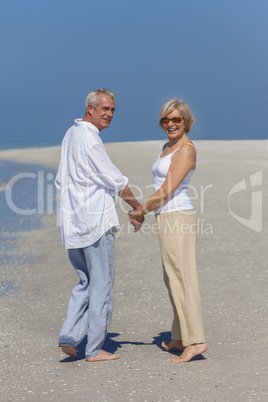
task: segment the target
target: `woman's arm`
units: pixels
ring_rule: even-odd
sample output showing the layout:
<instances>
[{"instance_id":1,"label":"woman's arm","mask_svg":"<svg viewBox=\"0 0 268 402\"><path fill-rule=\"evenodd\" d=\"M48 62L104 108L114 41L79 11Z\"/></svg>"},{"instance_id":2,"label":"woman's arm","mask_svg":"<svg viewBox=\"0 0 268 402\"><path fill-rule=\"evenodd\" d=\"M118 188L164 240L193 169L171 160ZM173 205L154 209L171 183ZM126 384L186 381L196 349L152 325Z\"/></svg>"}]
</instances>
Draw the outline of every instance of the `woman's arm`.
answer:
<instances>
[{"instance_id":1,"label":"woman's arm","mask_svg":"<svg viewBox=\"0 0 268 402\"><path fill-rule=\"evenodd\" d=\"M195 168L196 160L196 153L195 149L191 146L185 146L180 147L180 150L175 153L172 160L166 179L162 186L146 200L142 206L138 207L138 209L129 213L130 221L135 220L139 221L143 219L144 215L151 211L156 209L168 201L172 194L181 183L187 175L191 169Z\"/></svg>"}]
</instances>

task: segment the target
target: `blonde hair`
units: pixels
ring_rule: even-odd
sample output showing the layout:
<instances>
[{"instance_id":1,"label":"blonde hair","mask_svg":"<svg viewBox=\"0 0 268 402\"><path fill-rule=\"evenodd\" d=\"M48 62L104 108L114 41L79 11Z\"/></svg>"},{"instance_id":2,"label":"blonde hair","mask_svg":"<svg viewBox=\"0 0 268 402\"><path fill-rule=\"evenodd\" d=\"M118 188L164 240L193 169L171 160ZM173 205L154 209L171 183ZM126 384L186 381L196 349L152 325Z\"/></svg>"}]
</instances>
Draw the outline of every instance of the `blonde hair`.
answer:
<instances>
[{"instance_id":1,"label":"blonde hair","mask_svg":"<svg viewBox=\"0 0 268 402\"><path fill-rule=\"evenodd\" d=\"M163 128L161 121L161 119L165 117L171 113L176 109L179 111L183 119L184 119L185 131L186 134L189 133L193 125L195 120L189 107L184 101L176 99L173 99L164 104L160 111L159 116L159 126Z\"/></svg>"}]
</instances>

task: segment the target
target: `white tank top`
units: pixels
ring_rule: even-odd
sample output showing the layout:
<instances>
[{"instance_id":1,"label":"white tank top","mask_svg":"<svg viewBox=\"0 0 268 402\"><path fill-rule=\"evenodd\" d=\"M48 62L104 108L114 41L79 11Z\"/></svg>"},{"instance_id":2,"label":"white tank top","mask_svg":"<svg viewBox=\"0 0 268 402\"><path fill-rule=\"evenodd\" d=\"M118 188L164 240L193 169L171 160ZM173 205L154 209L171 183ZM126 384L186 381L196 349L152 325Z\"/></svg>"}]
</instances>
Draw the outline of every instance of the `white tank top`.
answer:
<instances>
[{"instance_id":1,"label":"white tank top","mask_svg":"<svg viewBox=\"0 0 268 402\"><path fill-rule=\"evenodd\" d=\"M173 193L167 202L158 208L154 211L156 214L184 210L194 209L188 194L188 186L195 169L191 169L187 175ZM152 170L154 177L154 192L158 190L163 184L166 178L169 168L171 164L171 156L181 148L179 148L172 153L165 156L161 158L160 155L154 164ZM195 146L191 143L187 143L193 146Z\"/></svg>"}]
</instances>

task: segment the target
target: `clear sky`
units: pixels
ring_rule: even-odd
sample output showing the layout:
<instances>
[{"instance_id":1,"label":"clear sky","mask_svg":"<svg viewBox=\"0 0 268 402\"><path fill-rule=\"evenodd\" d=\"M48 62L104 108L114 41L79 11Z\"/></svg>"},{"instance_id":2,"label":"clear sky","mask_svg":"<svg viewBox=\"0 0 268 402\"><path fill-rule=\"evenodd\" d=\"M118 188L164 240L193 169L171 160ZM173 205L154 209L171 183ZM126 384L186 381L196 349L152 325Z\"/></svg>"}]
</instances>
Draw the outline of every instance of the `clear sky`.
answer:
<instances>
[{"instance_id":1,"label":"clear sky","mask_svg":"<svg viewBox=\"0 0 268 402\"><path fill-rule=\"evenodd\" d=\"M262 0L160 0L1 0L0 8L1 58L1 143L42 144L59 144L67 129L73 124L73 119L84 116L84 100L92 89L103 87L114 91L117 96L115 117L109 129L101 132L104 142L165 139L165 132L158 127L158 113L164 103L174 97L185 100L190 106L196 119L190 136L193 140L212 139L268 139L268 0Z\"/></svg>"}]
</instances>

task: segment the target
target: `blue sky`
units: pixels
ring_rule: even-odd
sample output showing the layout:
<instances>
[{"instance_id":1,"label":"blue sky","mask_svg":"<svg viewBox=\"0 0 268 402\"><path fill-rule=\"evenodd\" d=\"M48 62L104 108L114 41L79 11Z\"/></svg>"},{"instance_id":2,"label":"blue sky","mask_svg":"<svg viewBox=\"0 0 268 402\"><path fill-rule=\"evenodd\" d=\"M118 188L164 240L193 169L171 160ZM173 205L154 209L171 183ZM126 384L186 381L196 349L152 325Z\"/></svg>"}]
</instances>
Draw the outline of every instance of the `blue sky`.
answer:
<instances>
[{"instance_id":1,"label":"blue sky","mask_svg":"<svg viewBox=\"0 0 268 402\"><path fill-rule=\"evenodd\" d=\"M185 100L190 106L197 121L190 134L192 139L267 139L268 115L268 23L268 0L262 0L187 0L95 0L2 0L0 7L1 55L1 144L58 144L75 118L83 117L85 96L93 89L103 87L114 91L117 96L115 117L109 129L101 132L104 142L165 139L165 132L158 127L158 114L162 104L174 97Z\"/></svg>"}]
</instances>

